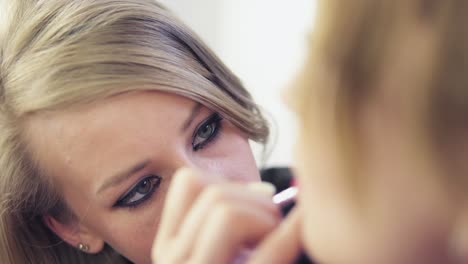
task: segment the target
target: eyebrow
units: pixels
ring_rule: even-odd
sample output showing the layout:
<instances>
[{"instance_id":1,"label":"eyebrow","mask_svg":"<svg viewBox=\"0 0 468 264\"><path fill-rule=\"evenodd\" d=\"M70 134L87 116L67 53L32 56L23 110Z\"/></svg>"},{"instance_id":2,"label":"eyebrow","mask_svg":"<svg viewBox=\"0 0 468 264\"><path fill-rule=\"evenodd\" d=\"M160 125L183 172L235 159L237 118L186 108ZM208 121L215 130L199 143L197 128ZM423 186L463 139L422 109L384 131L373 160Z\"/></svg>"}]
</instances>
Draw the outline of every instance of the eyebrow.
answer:
<instances>
[{"instance_id":1,"label":"eyebrow","mask_svg":"<svg viewBox=\"0 0 468 264\"><path fill-rule=\"evenodd\" d=\"M146 168L150 162L150 160L149 159L135 165L124 171L113 176L108 178L101 186L96 193L98 194L109 188L116 186L127 180L129 178L136 173Z\"/></svg>"},{"instance_id":2,"label":"eyebrow","mask_svg":"<svg viewBox=\"0 0 468 264\"><path fill-rule=\"evenodd\" d=\"M183 124L181 128L181 132L185 131L193 122L195 118L199 113L201 110L203 106L202 104L198 103L192 108L192 110L189 117L187 119Z\"/></svg>"}]
</instances>

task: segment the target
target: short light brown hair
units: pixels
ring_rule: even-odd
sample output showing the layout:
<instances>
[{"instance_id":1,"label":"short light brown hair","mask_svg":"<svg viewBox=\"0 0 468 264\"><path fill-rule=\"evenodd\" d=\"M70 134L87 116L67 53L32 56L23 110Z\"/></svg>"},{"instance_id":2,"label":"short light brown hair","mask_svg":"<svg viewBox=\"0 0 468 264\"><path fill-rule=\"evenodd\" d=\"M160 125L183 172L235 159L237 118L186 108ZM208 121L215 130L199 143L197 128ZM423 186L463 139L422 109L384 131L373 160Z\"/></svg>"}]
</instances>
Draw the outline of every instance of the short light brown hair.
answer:
<instances>
[{"instance_id":1,"label":"short light brown hair","mask_svg":"<svg viewBox=\"0 0 468 264\"><path fill-rule=\"evenodd\" d=\"M307 63L292 97L299 113L305 139L312 128L320 131L320 124L334 123L337 129L335 138L329 140L338 143L339 151L343 156L342 160L348 167L345 171L354 171L359 163L360 143L357 137L357 113L368 99L383 89L404 95L414 102L415 111L421 111L421 118L414 120L424 133L423 137L429 144L432 152L442 160L447 152L441 150L447 141L466 133L468 126L468 36L467 26L468 20L468 2L461 0L446 0L442 1L422 0L353 0L349 1L329 0L319 0L318 16L313 36L310 40L310 52ZM444 175L444 180L451 181L450 186L461 186L460 181L466 183L466 175ZM417 26L421 31L409 34L411 28ZM353 184L359 179L351 177ZM350 176L354 173L343 173Z\"/></svg>"}]
</instances>

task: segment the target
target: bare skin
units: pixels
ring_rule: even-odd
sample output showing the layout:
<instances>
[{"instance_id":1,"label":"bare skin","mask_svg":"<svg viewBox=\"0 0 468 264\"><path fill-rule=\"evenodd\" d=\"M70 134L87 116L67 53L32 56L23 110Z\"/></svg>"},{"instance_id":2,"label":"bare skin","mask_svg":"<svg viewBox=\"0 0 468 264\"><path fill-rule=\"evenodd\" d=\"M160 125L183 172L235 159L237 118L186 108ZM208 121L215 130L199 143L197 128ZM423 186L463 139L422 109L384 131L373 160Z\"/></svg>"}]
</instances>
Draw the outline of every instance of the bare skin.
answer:
<instances>
[{"instance_id":1,"label":"bare skin","mask_svg":"<svg viewBox=\"0 0 468 264\"><path fill-rule=\"evenodd\" d=\"M151 263L151 247L157 231L168 189L175 171L182 167L188 167L202 172L215 180L241 184L259 181L259 174L246 136L238 129L220 116L203 106L182 97L156 92L138 92L125 94L68 111L48 113L33 117L28 124L29 140L42 166L57 184L64 196L66 202L79 219L70 223L63 223L49 216L45 217L46 222L52 230L73 247L82 242L89 246L89 253L98 253L106 243L133 262L141 264Z\"/></svg>"}]
</instances>

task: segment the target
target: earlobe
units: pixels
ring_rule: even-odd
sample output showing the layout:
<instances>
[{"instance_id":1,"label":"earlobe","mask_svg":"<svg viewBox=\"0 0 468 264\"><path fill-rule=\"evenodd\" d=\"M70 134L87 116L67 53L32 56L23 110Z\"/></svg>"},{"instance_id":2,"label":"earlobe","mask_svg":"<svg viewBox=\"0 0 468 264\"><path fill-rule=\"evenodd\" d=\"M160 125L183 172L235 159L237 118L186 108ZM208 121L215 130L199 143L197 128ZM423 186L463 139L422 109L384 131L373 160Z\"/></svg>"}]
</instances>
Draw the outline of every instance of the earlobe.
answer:
<instances>
[{"instance_id":1,"label":"earlobe","mask_svg":"<svg viewBox=\"0 0 468 264\"><path fill-rule=\"evenodd\" d=\"M54 217L49 215L43 216L43 221L47 227L51 230L64 241L70 245L78 249L91 254L99 253L104 247L104 241L100 237L96 235L92 232L86 227L82 224L76 221L73 221L69 223L65 223L60 221Z\"/></svg>"}]
</instances>

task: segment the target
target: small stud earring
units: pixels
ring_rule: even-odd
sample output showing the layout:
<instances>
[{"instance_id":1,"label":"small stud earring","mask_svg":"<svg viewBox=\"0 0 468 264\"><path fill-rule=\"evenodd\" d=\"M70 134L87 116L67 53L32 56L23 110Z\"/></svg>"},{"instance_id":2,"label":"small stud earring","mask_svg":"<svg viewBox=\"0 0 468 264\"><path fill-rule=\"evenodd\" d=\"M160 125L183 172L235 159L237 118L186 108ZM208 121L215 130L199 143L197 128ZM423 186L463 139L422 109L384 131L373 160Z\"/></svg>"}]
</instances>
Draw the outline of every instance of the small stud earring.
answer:
<instances>
[{"instance_id":1,"label":"small stud earring","mask_svg":"<svg viewBox=\"0 0 468 264\"><path fill-rule=\"evenodd\" d=\"M79 243L78 246L77 246L80 251L84 252L88 252L89 250L89 246L85 244L81 243Z\"/></svg>"}]
</instances>

